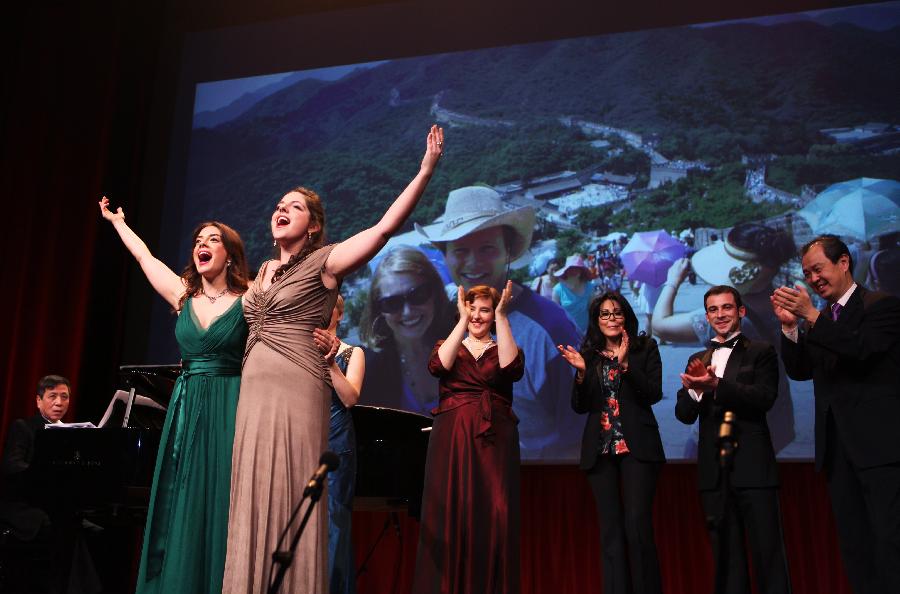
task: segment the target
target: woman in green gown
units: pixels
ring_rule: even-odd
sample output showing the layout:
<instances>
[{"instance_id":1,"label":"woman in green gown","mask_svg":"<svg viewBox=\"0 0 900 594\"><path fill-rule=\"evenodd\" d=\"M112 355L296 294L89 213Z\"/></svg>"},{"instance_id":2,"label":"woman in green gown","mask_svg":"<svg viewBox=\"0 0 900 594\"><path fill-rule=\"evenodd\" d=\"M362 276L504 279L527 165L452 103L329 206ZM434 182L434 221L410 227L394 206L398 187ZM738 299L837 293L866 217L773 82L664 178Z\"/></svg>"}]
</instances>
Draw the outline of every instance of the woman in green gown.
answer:
<instances>
[{"instance_id":1,"label":"woman in green gown","mask_svg":"<svg viewBox=\"0 0 900 594\"><path fill-rule=\"evenodd\" d=\"M153 255L141 239L126 225L121 207L113 214L105 197L99 203L102 216L111 222L125 245L138 262L153 287L179 314L175 330L182 357L182 373L175 384L163 428L152 488L136 590L137 594L212 594L221 592L226 548L232 453L242 358L248 332L240 301L247 287L248 272L241 237L228 226L218 222L201 223L193 233L192 261L179 276Z\"/></svg>"}]
</instances>

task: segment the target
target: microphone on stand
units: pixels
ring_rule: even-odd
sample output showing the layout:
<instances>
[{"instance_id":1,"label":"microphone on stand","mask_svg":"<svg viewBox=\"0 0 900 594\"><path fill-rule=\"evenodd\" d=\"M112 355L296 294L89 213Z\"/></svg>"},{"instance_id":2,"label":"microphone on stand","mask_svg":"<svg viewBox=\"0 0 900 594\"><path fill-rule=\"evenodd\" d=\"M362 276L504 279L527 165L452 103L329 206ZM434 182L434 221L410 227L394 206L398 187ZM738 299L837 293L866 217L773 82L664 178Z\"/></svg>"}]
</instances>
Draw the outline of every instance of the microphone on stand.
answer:
<instances>
[{"instance_id":1,"label":"microphone on stand","mask_svg":"<svg viewBox=\"0 0 900 594\"><path fill-rule=\"evenodd\" d=\"M313 474L303 492L303 497L307 496L314 491L320 491L324 485L324 481L328 473L340 467L340 459L338 455L330 451L325 451L321 456L319 462L320 465Z\"/></svg>"},{"instance_id":2,"label":"microphone on stand","mask_svg":"<svg viewBox=\"0 0 900 594\"><path fill-rule=\"evenodd\" d=\"M274 594L278 593L286 572L292 561L300 538L312 513L314 507L321 496L327 474L340 466L340 460L338 455L330 451L326 451L321 454L318 467L304 489L302 496L281 533L275 550L272 554L272 570L267 594ZM282 543L307 497L309 497L309 504L298 528L292 539L288 550L281 550Z\"/></svg>"},{"instance_id":3,"label":"microphone on stand","mask_svg":"<svg viewBox=\"0 0 900 594\"><path fill-rule=\"evenodd\" d=\"M733 423L735 416L732 411L725 411L722 422L719 427L718 440L720 466L725 467L730 466L732 457L734 452L737 447L737 443L733 433Z\"/></svg>"}]
</instances>

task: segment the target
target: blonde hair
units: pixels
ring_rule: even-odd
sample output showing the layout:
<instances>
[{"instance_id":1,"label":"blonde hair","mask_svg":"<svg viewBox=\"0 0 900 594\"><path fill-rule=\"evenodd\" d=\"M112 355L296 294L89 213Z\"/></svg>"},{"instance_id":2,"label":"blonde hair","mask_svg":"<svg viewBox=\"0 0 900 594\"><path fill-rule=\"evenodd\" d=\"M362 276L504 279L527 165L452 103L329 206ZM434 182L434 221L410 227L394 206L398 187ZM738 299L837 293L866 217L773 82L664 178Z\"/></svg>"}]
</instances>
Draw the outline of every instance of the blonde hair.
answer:
<instances>
[{"instance_id":1,"label":"blonde hair","mask_svg":"<svg viewBox=\"0 0 900 594\"><path fill-rule=\"evenodd\" d=\"M434 317L426 332L429 339L437 340L445 335L444 331L452 324L454 308L444 292L443 281L432 263L422 251L409 246L398 246L390 251L378 264L373 275L367 300L361 317L359 330L360 340L374 350L380 350L393 341L391 331L385 327L383 315L378 309L377 303L382 296L381 287L384 278L393 275L406 274L420 278L431 289L431 298L434 304Z\"/></svg>"}]
</instances>

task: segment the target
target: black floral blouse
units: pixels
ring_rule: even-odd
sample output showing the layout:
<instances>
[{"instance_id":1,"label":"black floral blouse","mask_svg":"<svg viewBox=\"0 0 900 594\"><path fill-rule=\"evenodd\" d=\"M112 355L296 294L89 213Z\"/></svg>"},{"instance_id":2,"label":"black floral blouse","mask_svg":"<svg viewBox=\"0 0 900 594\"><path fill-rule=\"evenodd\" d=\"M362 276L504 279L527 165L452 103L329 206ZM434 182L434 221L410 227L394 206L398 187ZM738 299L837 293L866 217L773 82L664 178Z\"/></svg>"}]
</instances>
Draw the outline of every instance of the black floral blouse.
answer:
<instances>
[{"instance_id":1,"label":"black floral blouse","mask_svg":"<svg viewBox=\"0 0 900 594\"><path fill-rule=\"evenodd\" d=\"M618 400L618 395L621 383L621 371L617 361L603 357L601 364L601 370L602 384L605 396L600 419L602 430L599 446L600 455L610 453L617 455L625 454L629 452L623 433Z\"/></svg>"}]
</instances>

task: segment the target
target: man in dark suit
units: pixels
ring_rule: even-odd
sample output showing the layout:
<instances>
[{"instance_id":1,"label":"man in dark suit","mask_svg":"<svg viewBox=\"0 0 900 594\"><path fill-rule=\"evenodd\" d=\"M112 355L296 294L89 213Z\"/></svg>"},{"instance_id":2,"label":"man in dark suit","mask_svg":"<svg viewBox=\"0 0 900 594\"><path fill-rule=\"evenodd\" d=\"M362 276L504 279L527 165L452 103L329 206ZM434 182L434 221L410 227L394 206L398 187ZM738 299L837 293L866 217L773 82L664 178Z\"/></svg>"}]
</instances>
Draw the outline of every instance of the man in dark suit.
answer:
<instances>
[{"instance_id":1,"label":"man in dark suit","mask_svg":"<svg viewBox=\"0 0 900 594\"><path fill-rule=\"evenodd\" d=\"M37 537L42 528L49 525L47 514L35 507L29 505L28 471L33 458L36 432L49 423L58 423L68 409L70 397L70 384L66 378L56 375L47 375L39 381L35 399L38 411L34 416L14 421L9 430L2 460L3 487L0 491L0 522L12 528L14 534L19 540L30 541Z\"/></svg>"},{"instance_id":2,"label":"man in dark suit","mask_svg":"<svg viewBox=\"0 0 900 594\"><path fill-rule=\"evenodd\" d=\"M35 504L29 471L33 459L36 434L47 424L58 423L68 410L70 398L70 383L66 378L56 375L47 375L39 381L35 399L38 412L31 417L17 420L10 426L2 459L2 480L0 490L0 527L8 531L18 546L30 547L51 562L44 563L40 572L28 570L13 577L20 583L4 583L2 587L31 592L57 592L65 564L60 562L60 556L65 549L67 532L56 525L49 514L54 510L44 509Z\"/></svg>"},{"instance_id":3,"label":"man in dark suit","mask_svg":"<svg viewBox=\"0 0 900 594\"><path fill-rule=\"evenodd\" d=\"M814 239L801 249L803 273L807 283L828 305L821 311L817 310L804 287L779 287L772 296L773 310L782 323L782 356L787 373L793 380L813 380L816 406L816 468L826 472L843 560L853 589L858 594L881 594L900 591L900 439L896 436L900 419L900 299L883 293L869 291L853 282L853 260L846 245L838 237L826 235Z\"/></svg>"},{"instance_id":4,"label":"man in dark suit","mask_svg":"<svg viewBox=\"0 0 900 594\"><path fill-rule=\"evenodd\" d=\"M761 592L769 594L790 592L791 588L784 548L778 493L779 484L774 451L766 418L778 395L778 366L776 352L771 344L750 340L741 334L740 323L746 312L737 289L729 286L714 286L704 296L706 317L716 334L707 349L691 356L685 373L681 375L683 387L677 394L676 417L685 424L693 424L699 417L698 472L701 503L710 522L710 534L716 566L716 593L747 594L751 592L745 545L745 532L748 537L757 582ZM726 411L733 413L732 432L737 444L733 452L722 454L731 460L720 460L719 431Z\"/></svg>"}]
</instances>

